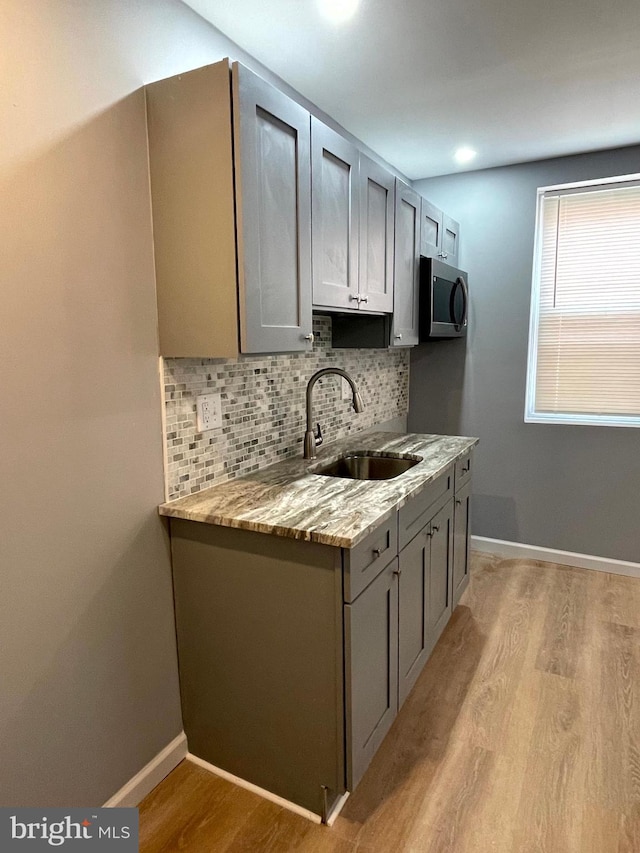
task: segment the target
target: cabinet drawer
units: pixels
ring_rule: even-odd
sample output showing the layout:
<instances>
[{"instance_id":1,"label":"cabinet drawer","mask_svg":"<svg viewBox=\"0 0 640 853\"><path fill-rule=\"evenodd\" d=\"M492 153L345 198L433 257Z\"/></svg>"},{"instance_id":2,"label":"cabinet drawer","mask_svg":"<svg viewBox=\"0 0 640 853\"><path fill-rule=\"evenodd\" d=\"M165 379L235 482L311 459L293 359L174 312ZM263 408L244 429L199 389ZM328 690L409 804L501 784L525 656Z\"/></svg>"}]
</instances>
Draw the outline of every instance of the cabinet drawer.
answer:
<instances>
[{"instance_id":1,"label":"cabinet drawer","mask_svg":"<svg viewBox=\"0 0 640 853\"><path fill-rule=\"evenodd\" d=\"M453 468L449 468L435 480L428 484L419 495L400 508L399 515L399 546L400 550L408 544L445 502L453 495Z\"/></svg>"},{"instance_id":2,"label":"cabinet drawer","mask_svg":"<svg viewBox=\"0 0 640 853\"><path fill-rule=\"evenodd\" d=\"M398 543L397 518L396 513L368 535L365 539L352 549L343 549L343 556L344 600L351 603L359 594L388 564L398 553Z\"/></svg>"},{"instance_id":3,"label":"cabinet drawer","mask_svg":"<svg viewBox=\"0 0 640 853\"><path fill-rule=\"evenodd\" d=\"M472 455L473 454L469 453L455 463L455 489L456 491L470 481L471 477Z\"/></svg>"}]
</instances>

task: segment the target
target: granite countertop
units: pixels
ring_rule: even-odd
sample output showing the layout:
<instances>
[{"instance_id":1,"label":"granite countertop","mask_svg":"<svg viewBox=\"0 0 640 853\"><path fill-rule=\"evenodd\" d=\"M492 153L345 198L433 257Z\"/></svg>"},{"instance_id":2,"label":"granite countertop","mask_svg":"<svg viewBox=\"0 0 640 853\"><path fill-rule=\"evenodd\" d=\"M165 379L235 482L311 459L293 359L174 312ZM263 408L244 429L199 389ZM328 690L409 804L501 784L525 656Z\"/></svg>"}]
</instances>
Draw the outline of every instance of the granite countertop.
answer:
<instances>
[{"instance_id":1,"label":"granite countertop","mask_svg":"<svg viewBox=\"0 0 640 853\"><path fill-rule=\"evenodd\" d=\"M161 515L212 524L249 530L347 548L351 548L458 459L478 443L479 439L470 437L370 432L351 436L320 448L316 460L305 460L300 457L289 458L257 472L161 505L159 509ZM422 461L398 477L387 480L364 481L318 475L313 472L347 452L358 450L409 454L422 457Z\"/></svg>"}]
</instances>

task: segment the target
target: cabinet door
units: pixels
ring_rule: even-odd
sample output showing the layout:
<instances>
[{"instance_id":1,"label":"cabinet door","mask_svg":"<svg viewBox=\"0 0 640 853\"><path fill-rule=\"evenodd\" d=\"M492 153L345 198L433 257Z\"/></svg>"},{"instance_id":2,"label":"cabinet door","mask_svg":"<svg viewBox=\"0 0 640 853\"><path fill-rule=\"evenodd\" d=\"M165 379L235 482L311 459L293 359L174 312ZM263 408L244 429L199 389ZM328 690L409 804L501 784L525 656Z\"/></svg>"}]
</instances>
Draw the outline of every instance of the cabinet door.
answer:
<instances>
[{"instance_id":1,"label":"cabinet door","mask_svg":"<svg viewBox=\"0 0 640 853\"><path fill-rule=\"evenodd\" d=\"M421 220L421 254L426 257L439 257L442 250L443 220L443 212L429 201L422 199Z\"/></svg>"},{"instance_id":2,"label":"cabinet door","mask_svg":"<svg viewBox=\"0 0 640 853\"><path fill-rule=\"evenodd\" d=\"M467 482L460 490L456 492L454 504L454 532L453 555L453 608L457 604L468 583L469 575L470 519L471 482Z\"/></svg>"},{"instance_id":3,"label":"cabinet door","mask_svg":"<svg viewBox=\"0 0 640 853\"><path fill-rule=\"evenodd\" d=\"M391 346L407 346L419 344L419 300L420 236L421 198L417 193L402 182L397 179L395 197L394 301Z\"/></svg>"},{"instance_id":4,"label":"cabinet door","mask_svg":"<svg viewBox=\"0 0 640 853\"><path fill-rule=\"evenodd\" d=\"M450 500L433 518L430 525L430 545L431 549L430 564L429 605L429 630L431 637L431 641L434 645L447 623L452 611L451 579L453 532L453 515L452 504Z\"/></svg>"},{"instance_id":5,"label":"cabinet door","mask_svg":"<svg viewBox=\"0 0 640 853\"><path fill-rule=\"evenodd\" d=\"M312 341L311 274L310 126L310 116L307 111L238 63L233 64L233 86L238 274L242 353L307 350Z\"/></svg>"},{"instance_id":6,"label":"cabinet door","mask_svg":"<svg viewBox=\"0 0 640 853\"><path fill-rule=\"evenodd\" d=\"M430 548L430 540L427 534L431 528L427 525L401 552L399 558L399 575L398 596L399 600L398 629L399 640L398 707L402 705L426 662L432 647L428 628L429 616Z\"/></svg>"},{"instance_id":7,"label":"cabinet door","mask_svg":"<svg viewBox=\"0 0 640 853\"><path fill-rule=\"evenodd\" d=\"M460 228L459 223L445 214L443 214L442 237L442 247L440 257L447 263L455 266L458 262L458 256L459 232Z\"/></svg>"},{"instance_id":8,"label":"cabinet door","mask_svg":"<svg viewBox=\"0 0 640 853\"><path fill-rule=\"evenodd\" d=\"M359 224L358 185L357 177L359 152L356 147L313 116L311 123L312 179L313 305L337 308L358 308L358 230Z\"/></svg>"},{"instance_id":9,"label":"cabinet door","mask_svg":"<svg viewBox=\"0 0 640 853\"><path fill-rule=\"evenodd\" d=\"M344 605L345 641L345 682L347 749L347 786L350 791L354 790L395 718L397 711L398 637L398 590L396 574L398 563L397 557L358 597L353 603Z\"/></svg>"},{"instance_id":10,"label":"cabinet door","mask_svg":"<svg viewBox=\"0 0 640 853\"><path fill-rule=\"evenodd\" d=\"M359 300L361 310L392 313L393 309L393 259L394 237L394 203L395 177L361 153L359 170L360 200L359 271Z\"/></svg>"}]
</instances>

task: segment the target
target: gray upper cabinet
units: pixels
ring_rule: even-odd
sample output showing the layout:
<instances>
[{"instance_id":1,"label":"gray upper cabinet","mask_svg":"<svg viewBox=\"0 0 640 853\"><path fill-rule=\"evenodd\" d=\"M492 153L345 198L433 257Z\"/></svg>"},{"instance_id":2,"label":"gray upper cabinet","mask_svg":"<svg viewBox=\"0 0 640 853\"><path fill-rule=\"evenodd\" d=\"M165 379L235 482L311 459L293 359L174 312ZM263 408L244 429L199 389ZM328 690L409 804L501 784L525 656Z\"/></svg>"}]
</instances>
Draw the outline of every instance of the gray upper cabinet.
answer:
<instances>
[{"instance_id":1,"label":"gray upper cabinet","mask_svg":"<svg viewBox=\"0 0 640 853\"><path fill-rule=\"evenodd\" d=\"M395 203L394 285L394 303L391 342L391 346L411 346L419 343L419 276L421 213L422 201L420 195L396 178Z\"/></svg>"},{"instance_id":2,"label":"gray upper cabinet","mask_svg":"<svg viewBox=\"0 0 640 853\"><path fill-rule=\"evenodd\" d=\"M357 147L313 116L311 120L313 301L314 307L366 313L391 313L393 309L394 198L395 180L393 175L358 151Z\"/></svg>"},{"instance_id":3,"label":"gray upper cabinet","mask_svg":"<svg viewBox=\"0 0 640 853\"><path fill-rule=\"evenodd\" d=\"M370 311L391 313L393 309L394 192L395 188L395 177L361 153L359 176L360 191L359 284L360 304Z\"/></svg>"},{"instance_id":4,"label":"gray upper cabinet","mask_svg":"<svg viewBox=\"0 0 640 853\"><path fill-rule=\"evenodd\" d=\"M232 73L234 110L236 203L238 241L238 273L240 312L241 349L246 353L306 350L311 332L311 209L310 114L299 105L241 65L234 63Z\"/></svg>"},{"instance_id":5,"label":"gray upper cabinet","mask_svg":"<svg viewBox=\"0 0 640 853\"><path fill-rule=\"evenodd\" d=\"M223 61L149 85L146 90L155 257L161 355L183 357L232 357L244 353L306 350L311 348L311 210L310 187L310 116L307 111L242 66Z\"/></svg>"},{"instance_id":6,"label":"gray upper cabinet","mask_svg":"<svg viewBox=\"0 0 640 853\"><path fill-rule=\"evenodd\" d=\"M311 117L313 257L313 304L320 306L328 306L336 308L358 308L358 251L359 205L358 181L359 153L356 147L316 118Z\"/></svg>"},{"instance_id":7,"label":"gray upper cabinet","mask_svg":"<svg viewBox=\"0 0 640 853\"><path fill-rule=\"evenodd\" d=\"M442 246L440 256L443 261L455 266L458 262L458 254L459 232L460 228L459 223L447 215L443 213L442 238Z\"/></svg>"},{"instance_id":8,"label":"gray upper cabinet","mask_svg":"<svg viewBox=\"0 0 640 853\"><path fill-rule=\"evenodd\" d=\"M421 255L428 257L437 258L447 263L455 266L458 261L459 225L456 221L426 199L422 199L421 236Z\"/></svg>"},{"instance_id":9,"label":"gray upper cabinet","mask_svg":"<svg viewBox=\"0 0 640 853\"><path fill-rule=\"evenodd\" d=\"M442 250L443 212L437 207L430 202L423 198L421 209L421 254L426 257L431 257L435 258L439 257Z\"/></svg>"}]
</instances>

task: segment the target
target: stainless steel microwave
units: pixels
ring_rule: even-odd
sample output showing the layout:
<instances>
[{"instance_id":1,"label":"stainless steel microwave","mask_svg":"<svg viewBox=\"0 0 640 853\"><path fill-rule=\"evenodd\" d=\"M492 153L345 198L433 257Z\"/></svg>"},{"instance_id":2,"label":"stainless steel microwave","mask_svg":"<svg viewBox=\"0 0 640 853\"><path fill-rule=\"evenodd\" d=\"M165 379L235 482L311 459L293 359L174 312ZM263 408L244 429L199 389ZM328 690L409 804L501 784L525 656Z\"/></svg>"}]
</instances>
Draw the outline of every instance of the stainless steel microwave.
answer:
<instances>
[{"instance_id":1,"label":"stainless steel microwave","mask_svg":"<svg viewBox=\"0 0 640 853\"><path fill-rule=\"evenodd\" d=\"M420 257L420 342L437 338L449 338L464 337L467 332L468 322L469 296L467 273L433 258Z\"/></svg>"}]
</instances>

